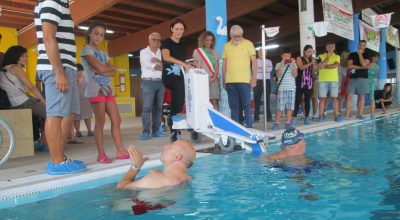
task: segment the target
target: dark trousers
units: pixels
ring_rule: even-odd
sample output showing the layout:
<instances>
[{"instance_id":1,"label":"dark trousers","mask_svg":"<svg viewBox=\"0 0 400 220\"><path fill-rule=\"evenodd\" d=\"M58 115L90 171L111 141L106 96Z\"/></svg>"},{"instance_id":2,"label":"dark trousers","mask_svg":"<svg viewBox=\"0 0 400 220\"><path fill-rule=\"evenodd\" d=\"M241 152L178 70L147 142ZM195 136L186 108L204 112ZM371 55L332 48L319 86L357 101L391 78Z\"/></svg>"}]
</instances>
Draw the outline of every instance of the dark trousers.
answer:
<instances>
[{"instance_id":1,"label":"dark trousers","mask_svg":"<svg viewBox=\"0 0 400 220\"><path fill-rule=\"evenodd\" d=\"M171 105L170 116L173 116L177 114L182 112L183 105L185 100L185 91L184 80L183 76L169 75L171 76L163 76L162 80L166 88L170 89L171 93ZM168 122L172 132L172 120L169 118Z\"/></svg>"},{"instance_id":2,"label":"dark trousers","mask_svg":"<svg viewBox=\"0 0 400 220\"><path fill-rule=\"evenodd\" d=\"M302 103L302 98L304 94L305 109L303 110L305 115L305 117L309 117L310 108L310 104L312 93L312 89L297 87L296 88L295 106L293 114L294 117L297 117L297 114Z\"/></svg>"},{"instance_id":3,"label":"dark trousers","mask_svg":"<svg viewBox=\"0 0 400 220\"><path fill-rule=\"evenodd\" d=\"M253 88L254 100L255 105L254 120L256 121L260 120L259 116L260 114L261 98L263 95L263 80L257 80L256 87ZM266 108L264 108L264 113L266 110L267 114L267 120L272 120L272 116L270 108L270 102L271 86L271 82L268 78L266 81Z\"/></svg>"}]
</instances>

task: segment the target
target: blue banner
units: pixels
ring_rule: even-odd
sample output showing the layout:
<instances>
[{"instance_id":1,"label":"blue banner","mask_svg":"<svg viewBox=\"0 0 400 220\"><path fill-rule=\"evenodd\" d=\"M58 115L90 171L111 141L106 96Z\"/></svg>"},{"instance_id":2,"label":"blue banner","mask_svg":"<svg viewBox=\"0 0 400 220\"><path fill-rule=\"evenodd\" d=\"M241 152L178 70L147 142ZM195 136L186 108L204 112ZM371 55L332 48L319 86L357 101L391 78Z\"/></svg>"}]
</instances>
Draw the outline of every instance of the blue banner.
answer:
<instances>
[{"instance_id":1,"label":"blue banner","mask_svg":"<svg viewBox=\"0 0 400 220\"><path fill-rule=\"evenodd\" d=\"M227 29L227 15L226 0L205 0L206 10L206 29L214 34L216 38L216 48L222 57L223 47L227 41L228 30ZM220 61L219 77L220 85L220 96L219 111L226 115L230 117L230 110L229 108L227 94L223 87L222 74L222 58Z\"/></svg>"}]
</instances>

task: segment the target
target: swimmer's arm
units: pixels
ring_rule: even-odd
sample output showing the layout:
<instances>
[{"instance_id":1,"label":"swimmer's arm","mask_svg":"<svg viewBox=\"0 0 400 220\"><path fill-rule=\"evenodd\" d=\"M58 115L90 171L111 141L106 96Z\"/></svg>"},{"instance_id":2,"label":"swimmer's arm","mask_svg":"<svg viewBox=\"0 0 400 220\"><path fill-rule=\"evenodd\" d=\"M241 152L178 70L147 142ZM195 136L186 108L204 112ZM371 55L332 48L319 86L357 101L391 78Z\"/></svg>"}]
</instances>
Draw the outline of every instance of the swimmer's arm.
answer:
<instances>
[{"instance_id":1,"label":"swimmer's arm","mask_svg":"<svg viewBox=\"0 0 400 220\"><path fill-rule=\"evenodd\" d=\"M288 157L289 155L288 156L287 152L281 151L283 152L278 152L270 155L266 157L268 158L266 159L273 160L274 160Z\"/></svg>"},{"instance_id":2,"label":"swimmer's arm","mask_svg":"<svg viewBox=\"0 0 400 220\"><path fill-rule=\"evenodd\" d=\"M349 173L354 173L362 175L367 174L372 170L365 168L356 168L348 167L339 163L335 162L326 162L327 165L333 167L331 166L339 168L342 172Z\"/></svg>"},{"instance_id":3,"label":"swimmer's arm","mask_svg":"<svg viewBox=\"0 0 400 220\"><path fill-rule=\"evenodd\" d=\"M159 171L151 171L149 174L137 180L132 180L129 182L125 182L125 186L124 184L121 188L125 189L144 188L159 188L163 187L167 185L163 174Z\"/></svg>"},{"instance_id":4,"label":"swimmer's arm","mask_svg":"<svg viewBox=\"0 0 400 220\"><path fill-rule=\"evenodd\" d=\"M135 182L135 178L136 176L139 172L139 170L133 169L131 166L128 172L127 172L117 185L116 187L119 189L123 189L128 187L125 187L132 183Z\"/></svg>"}]
</instances>

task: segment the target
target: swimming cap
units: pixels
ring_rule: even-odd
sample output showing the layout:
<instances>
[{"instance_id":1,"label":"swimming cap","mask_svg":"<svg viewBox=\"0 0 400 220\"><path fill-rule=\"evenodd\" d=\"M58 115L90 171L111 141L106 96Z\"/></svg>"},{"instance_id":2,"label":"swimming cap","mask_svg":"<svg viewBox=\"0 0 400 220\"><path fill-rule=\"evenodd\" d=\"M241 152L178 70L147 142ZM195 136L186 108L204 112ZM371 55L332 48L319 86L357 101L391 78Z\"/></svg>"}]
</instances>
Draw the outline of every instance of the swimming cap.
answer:
<instances>
[{"instance_id":1,"label":"swimming cap","mask_svg":"<svg viewBox=\"0 0 400 220\"><path fill-rule=\"evenodd\" d=\"M304 134L294 128L290 128L290 129L285 130L283 134L282 133L281 143L281 147L289 146L290 145L294 145L298 143L302 140L304 139Z\"/></svg>"}]
</instances>

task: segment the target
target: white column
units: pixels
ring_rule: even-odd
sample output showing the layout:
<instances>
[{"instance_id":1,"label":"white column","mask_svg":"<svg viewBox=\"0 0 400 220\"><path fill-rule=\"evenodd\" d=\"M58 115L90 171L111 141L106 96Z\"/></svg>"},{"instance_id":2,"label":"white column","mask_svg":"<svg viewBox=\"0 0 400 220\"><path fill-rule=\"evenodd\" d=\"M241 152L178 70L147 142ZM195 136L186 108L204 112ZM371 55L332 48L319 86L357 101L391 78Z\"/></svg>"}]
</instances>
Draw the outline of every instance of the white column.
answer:
<instances>
[{"instance_id":1,"label":"white column","mask_svg":"<svg viewBox=\"0 0 400 220\"><path fill-rule=\"evenodd\" d=\"M396 100L399 101L400 101L400 49L396 49Z\"/></svg>"},{"instance_id":2,"label":"white column","mask_svg":"<svg viewBox=\"0 0 400 220\"><path fill-rule=\"evenodd\" d=\"M301 55L303 55L303 49L305 45L310 45L314 48L314 52L316 52L315 41L315 37L313 33L313 30L312 25L314 22L314 7L313 0L298 0L299 10L300 40L300 47Z\"/></svg>"}]
</instances>

